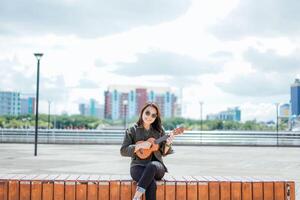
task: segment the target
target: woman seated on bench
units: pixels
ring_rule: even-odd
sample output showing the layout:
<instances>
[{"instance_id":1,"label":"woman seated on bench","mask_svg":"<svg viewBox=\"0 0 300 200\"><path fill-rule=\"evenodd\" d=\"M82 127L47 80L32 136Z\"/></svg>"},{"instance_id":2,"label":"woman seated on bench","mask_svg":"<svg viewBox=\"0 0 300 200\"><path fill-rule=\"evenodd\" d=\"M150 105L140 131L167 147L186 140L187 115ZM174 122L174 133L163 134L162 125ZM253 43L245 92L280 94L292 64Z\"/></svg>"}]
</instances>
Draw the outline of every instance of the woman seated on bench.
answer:
<instances>
[{"instance_id":1,"label":"woman seated on bench","mask_svg":"<svg viewBox=\"0 0 300 200\"><path fill-rule=\"evenodd\" d=\"M161 120L160 111L157 105L153 103L147 103L142 109L139 114L139 118L136 124L126 130L124 139L120 151L122 156L127 156L131 157L130 174L133 179L137 182L137 188L133 200L139 200L144 192L147 200L156 200L156 180L160 180L164 175L167 169L163 162L162 157L173 152L171 145L173 141L174 137L173 131L166 137L163 129L161 124ZM166 139L158 144L154 144L155 140L162 137L163 135ZM147 158L147 153L150 155Z\"/></svg>"}]
</instances>

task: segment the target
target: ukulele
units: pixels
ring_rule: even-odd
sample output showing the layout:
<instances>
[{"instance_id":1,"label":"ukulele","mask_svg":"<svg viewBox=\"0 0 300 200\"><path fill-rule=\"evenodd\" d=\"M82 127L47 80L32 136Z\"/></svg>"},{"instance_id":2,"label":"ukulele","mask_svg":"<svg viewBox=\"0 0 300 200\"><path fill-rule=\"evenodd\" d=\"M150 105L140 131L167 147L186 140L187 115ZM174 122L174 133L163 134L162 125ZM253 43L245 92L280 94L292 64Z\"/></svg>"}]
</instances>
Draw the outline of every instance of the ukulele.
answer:
<instances>
[{"instance_id":1,"label":"ukulele","mask_svg":"<svg viewBox=\"0 0 300 200\"><path fill-rule=\"evenodd\" d=\"M140 149L136 152L137 156L141 159L147 159L152 153L153 152L158 151L159 147L159 144L164 141L166 141L169 136L170 135L165 135L161 137L157 139L156 139L152 137L146 140L151 143L151 145L149 149ZM183 127L179 127L172 130L173 134L176 135L182 134L184 132L184 128ZM138 144L143 142L145 141L139 141L135 143Z\"/></svg>"}]
</instances>

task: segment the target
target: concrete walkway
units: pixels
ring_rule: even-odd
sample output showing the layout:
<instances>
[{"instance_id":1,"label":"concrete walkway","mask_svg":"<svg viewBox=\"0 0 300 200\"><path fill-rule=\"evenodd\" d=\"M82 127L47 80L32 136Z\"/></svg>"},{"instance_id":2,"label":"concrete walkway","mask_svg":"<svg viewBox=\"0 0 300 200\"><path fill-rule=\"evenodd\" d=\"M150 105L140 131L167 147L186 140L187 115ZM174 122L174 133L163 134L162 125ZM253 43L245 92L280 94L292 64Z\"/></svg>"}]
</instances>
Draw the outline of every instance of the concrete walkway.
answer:
<instances>
[{"instance_id":1,"label":"concrete walkway","mask_svg":"<svg viewBox=\"0 0 300 200\"><path fill-rule=\"evenodd\" d=\"M176 153L165 158L165 162L171 174L184 175L223 176L244 176L263 177L286 178L296 181L296 196L300 198L300 148L266 147L206 147L184 146L174 146ZM0 169L1 173L27 173L34 174L38 173L59 174L61 173L66 174L129 174L129 168L130 158L121 157L119 151L120 146L116 145L38 145L38 156L34 158L34 144L6 144L0 143Z\"/></svg>"}]
</instances>

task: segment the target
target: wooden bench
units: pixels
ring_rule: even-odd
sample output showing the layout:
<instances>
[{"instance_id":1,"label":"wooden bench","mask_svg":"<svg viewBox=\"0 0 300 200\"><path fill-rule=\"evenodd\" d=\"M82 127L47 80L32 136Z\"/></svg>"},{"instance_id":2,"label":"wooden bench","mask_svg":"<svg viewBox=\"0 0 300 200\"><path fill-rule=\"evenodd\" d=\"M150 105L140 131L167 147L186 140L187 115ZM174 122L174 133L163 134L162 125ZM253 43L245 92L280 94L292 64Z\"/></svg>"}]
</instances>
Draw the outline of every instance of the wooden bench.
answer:
<instances>
[{"instance_id":1,"label":"wooden bench","mask_svg":"<svg viewBox=\"0 0 300 200\"><path fill-rule=\"evenodd\" d=\"M9 174L0 174L0 200L93 200L131 200L137 184L128 176L118 176L114 175L110 176L90 175L49 175L45 174L35 175ZM176 176L166 175L163 180L157 182L157 199L160 200L249 200L295 200L295 182L286 180L276 180L264 178L265 179L246 177L242 178L234 177Z\"/></svg>"}]
</instances>

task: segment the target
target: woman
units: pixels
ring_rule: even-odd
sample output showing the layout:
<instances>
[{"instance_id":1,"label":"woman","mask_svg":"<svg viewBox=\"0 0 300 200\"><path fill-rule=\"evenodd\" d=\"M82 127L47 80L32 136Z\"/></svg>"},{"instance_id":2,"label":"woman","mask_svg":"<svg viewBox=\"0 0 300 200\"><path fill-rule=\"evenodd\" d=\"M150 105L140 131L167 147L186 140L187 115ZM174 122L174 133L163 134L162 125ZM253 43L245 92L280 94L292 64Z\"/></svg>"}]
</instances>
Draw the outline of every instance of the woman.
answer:
<instances>
[{"instance_id":1,"label":"woman","mask_svg":"<svg viewBox=\"0 0 300 200\"><path fill-rule=\"evenodd\" d=\"M174 137L173 133L170 133L170 137L164 142L160 143L159 150L154 152L153 152L151 156L145 159L140 159L136 153L141 149L148 149L151 147L151 143L146 140L149 138L159 138L165 134L161 124L160 112L158 106L153 103L147 103L142 109L139 116L138 122L134 126L127 129L125 135L124 140L122 146L120 150L122 156L126 156L131 157L131 163L130 172L131 176L137 183L137 188L133 200L139 200L144 192L147 200L156 200L156 180L160 180L164 175L167 169L163 162L162 157L168 154L172 153L171 145L173 141ZM145 141L138 144L135 143L139 141Z\"/></svg>"}]
</instances>

